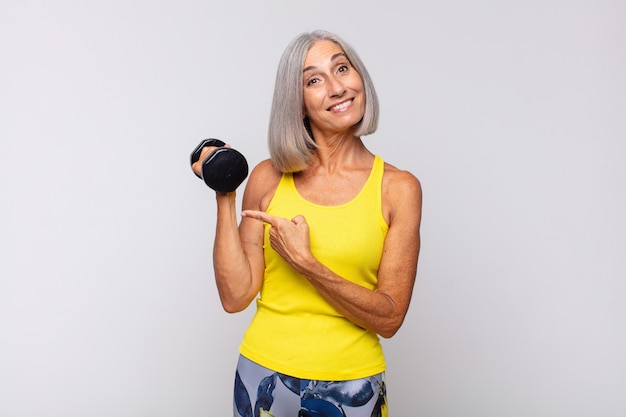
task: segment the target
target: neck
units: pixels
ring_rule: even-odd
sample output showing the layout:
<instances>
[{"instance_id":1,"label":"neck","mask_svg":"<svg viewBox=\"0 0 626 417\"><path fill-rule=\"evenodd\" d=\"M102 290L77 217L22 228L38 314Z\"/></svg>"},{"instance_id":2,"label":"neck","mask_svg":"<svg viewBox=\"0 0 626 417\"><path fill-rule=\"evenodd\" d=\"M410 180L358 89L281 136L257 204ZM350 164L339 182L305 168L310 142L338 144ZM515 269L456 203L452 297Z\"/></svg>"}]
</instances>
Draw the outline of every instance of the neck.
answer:
<instances>
[{"instance_id":1,"label":"neck","mask_svg":"<svg viewBox=\"0 0 626 417\"><path fill-rule=\"evenodd\" d=\"M354 168L362 165L369 166L372 154L368 151L360 138L352 135L344 136L327 137L322 140L316 140L317 147L310 161L308 170L314 172L326 171L327 173L331 173L340 168Z\"/></svg>"}]
</instances>

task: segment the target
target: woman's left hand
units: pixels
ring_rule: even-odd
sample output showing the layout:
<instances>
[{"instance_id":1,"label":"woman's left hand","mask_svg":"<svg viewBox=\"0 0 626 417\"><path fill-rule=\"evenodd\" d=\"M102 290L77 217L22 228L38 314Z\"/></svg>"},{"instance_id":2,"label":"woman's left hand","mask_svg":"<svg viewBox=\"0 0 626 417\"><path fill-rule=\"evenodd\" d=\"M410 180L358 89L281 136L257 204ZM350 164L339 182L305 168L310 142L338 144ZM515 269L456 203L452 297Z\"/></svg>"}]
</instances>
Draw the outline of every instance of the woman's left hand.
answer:
<instances>
[{"instance_id":1,"label":"woman's left hand","mask_svg":"<svg viewBox=\"0 0 626 417\"><path fill-rule=\"evenodd\" d=\"M299 215L290 220L285 218L274 216L262 211L250 210L243 210L242 216L255 219L261 221L270 225L269 233L270 243L272 247L276 252L299 272L303 272L304 266L314 258L310 249L310 241L309 226L304 216Z\"/></svg>"}]
</instances>

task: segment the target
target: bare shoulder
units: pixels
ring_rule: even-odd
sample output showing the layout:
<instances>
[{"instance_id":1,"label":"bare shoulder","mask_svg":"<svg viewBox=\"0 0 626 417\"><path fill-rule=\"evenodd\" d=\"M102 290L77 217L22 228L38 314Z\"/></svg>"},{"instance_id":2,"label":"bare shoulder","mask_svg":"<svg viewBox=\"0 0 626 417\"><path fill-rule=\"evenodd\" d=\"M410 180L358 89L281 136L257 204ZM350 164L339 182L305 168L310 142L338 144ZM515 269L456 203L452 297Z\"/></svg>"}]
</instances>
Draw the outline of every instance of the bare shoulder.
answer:
<instances>
[{"instance_id":1,"label":"bare shoulder","mask_svg":"<svg viewBox=\"0 0 626 417\"><path fill-rule=\"evenodd\" d=\"M383 209L387 220L391 222L397 213L410 214L417 216L418 221L421 216L422 196L422 188L420 180L414 174L409 171L399 169L393 165L386 163L385 165L382 188L383 196Z\"/></svg>"},{"instance_id":2,"label":"bare shoulder","mask_svg":"<svg viewBox=\"0 0 626 417\"><path fill-rule=\"evenodd\" d=\"M253 168L251 172L244 192L243 205L243 209L265 210L275 191L282 175L280 171L276 169L270 159L267 159L262 161Z\"/></svg>"},{"instance_id":3,"label":"bare shoulder","mask_svg":"<svg viewBox=\"0 0 626 417\"><path fill-rule=\"evenodd\" d=\"M404 192L410 195L421 196L421 184L418 178L409 171L400 169L388 163L385 163L383 182L383 193L391 193L397 196L402 196Z\"/></svg>"}]
</instances>

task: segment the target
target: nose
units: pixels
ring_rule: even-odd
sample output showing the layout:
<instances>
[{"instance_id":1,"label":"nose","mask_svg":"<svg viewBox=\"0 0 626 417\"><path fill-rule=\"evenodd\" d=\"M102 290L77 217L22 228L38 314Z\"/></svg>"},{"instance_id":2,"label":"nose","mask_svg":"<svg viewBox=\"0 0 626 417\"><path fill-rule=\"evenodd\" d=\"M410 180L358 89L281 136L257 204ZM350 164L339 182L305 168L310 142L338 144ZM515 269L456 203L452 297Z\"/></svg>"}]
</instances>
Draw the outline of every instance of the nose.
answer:
<instances>
[{"instance_id":1,"label":"nose","mask_svg":"<svg viewBox=\"0 0 626 417\"><path fill-rule=\"evenodd\" d=\"M335 77L330 77L327 83L329 95L331 97L339 97L343 96L346 91L346 89L344 85L341 81L341 80Z\"/></svg>"}]
</instances>

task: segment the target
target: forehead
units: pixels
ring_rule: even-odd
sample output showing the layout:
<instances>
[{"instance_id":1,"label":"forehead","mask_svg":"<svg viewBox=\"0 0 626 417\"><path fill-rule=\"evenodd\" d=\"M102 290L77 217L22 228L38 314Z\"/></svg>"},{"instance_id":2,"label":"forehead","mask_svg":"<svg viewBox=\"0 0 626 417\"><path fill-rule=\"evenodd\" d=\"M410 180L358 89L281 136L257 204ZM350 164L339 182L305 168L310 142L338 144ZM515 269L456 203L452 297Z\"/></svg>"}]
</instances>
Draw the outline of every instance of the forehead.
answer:
<instances>
[{"instance_id":1,"label":"forehead","mask_svg":"<svg viewBox=\"0 0 626 417\"><path fill-rule=\"evenodd\" d=\"M318 40L311 46L306 55L304 66L306 68L310 66L317 66L329 61L338 54L345 54L341 47L334 42L329 40Z\"/></svg>"}]
</instances>

